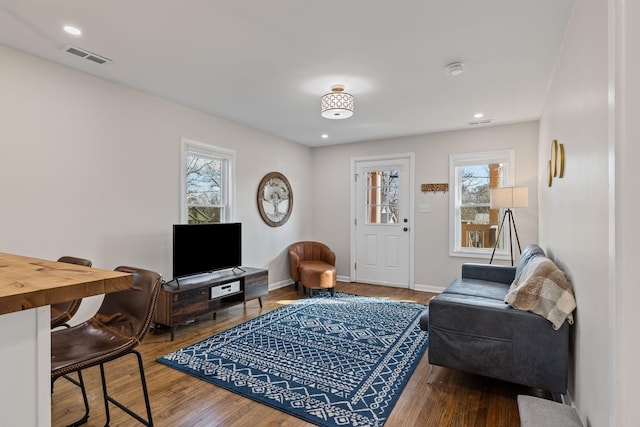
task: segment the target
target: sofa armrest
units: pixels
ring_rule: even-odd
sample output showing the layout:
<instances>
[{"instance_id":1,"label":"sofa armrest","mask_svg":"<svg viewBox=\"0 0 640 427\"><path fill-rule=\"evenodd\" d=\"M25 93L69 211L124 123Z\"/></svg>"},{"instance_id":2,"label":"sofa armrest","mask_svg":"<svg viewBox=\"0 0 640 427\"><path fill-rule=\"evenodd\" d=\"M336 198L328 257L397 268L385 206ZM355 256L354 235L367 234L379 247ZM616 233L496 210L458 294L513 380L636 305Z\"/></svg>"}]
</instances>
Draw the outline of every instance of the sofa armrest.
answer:
<instances>
[{"instance_id":1,"label":"sofa armrest","mask_svg":"<svg viewBox=\"0 0 640 427\"><path fill-rule=\"evenodd\" d=\"M476 263L466 263L462 265L462 270L461 277L464 278L498 282L508 284L512 283L515 278L516 267Z\"/></svg>"}]
</instances>

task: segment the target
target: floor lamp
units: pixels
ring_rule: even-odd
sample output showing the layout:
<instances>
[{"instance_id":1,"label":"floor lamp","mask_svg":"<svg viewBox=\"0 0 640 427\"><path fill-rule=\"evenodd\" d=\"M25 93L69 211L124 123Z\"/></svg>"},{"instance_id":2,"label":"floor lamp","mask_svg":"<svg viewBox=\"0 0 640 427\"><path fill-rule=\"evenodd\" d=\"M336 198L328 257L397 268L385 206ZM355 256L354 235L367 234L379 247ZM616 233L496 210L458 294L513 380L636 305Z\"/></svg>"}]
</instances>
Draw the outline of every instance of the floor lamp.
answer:
<instances>
[{"instance_id":1,"label":"floor lamp","mask_svg":"<svg viewBox=\"0 0 640 427\"><path fill-rule=\"evenodd\" d=\"M490 209L498 209L502 208L506 209L499 227L490 261L492 263L496 250L500 240L500 236L506 220L508 220L511 265L514 266L512 228L515 235L519 251L521 254L521 248L514 218L512 208L528 207L528 187L503 187L490 189Z\"/></svg>"}]
</instances>

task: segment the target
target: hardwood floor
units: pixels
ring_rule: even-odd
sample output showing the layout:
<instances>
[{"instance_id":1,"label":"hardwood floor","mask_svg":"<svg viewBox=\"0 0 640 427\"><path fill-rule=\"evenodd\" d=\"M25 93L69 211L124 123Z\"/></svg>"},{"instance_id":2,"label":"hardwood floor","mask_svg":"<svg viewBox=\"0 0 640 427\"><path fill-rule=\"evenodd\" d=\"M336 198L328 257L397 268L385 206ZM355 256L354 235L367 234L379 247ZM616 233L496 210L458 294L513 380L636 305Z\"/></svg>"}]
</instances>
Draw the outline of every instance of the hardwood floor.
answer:
<instances>
[{"instance_id":1,"label":"hardwood floor","mask_svg":"<svg viewBox=\"0 0 640 427\"><path fill-rule=\"evenodd\" d=\"M270 292L263 300L262 310L256 300L221 311L214 322L210 317L201 318L191 324L176 329L175 341L171 342L169 333L148 334L138 348L143 357L152 410L154 426L211 426L230 427L291 426L300 427L313 425L299 419L158 363L156 358L274 309L302 296L301 291L295 291L292 285ZM499 381L434 366L430 384L426 382L429 374L428 353L424 354L384 427L409 426L520 426L516 400L517 394L537 394L534 390ZM144 403L134 355L106 364L106 372L110 394L140 414L144 414ZM62 378L55 383L52 399L52 426L63 426L81 417L84 410L80 390ZM351 283L338 283L336 291L427 303L433 294L389 287ZM83 371L90 403L90 417L87 426L103 426L105 422L104 408L98 367ZM135 421L111 404L111 427L136 425Z\"/></svg>"}]
</instances>

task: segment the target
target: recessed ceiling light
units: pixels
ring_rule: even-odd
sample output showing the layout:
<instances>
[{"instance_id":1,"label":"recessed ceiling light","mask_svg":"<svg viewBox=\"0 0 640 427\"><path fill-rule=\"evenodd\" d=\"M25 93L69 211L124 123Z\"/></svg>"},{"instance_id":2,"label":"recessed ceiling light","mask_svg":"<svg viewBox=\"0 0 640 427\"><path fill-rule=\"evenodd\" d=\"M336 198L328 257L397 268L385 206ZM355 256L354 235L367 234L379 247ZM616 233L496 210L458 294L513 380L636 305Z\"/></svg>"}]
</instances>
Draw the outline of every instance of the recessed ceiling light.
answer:
<instances>
[{"instance_id":1,"label":"recessed ceiling light","mask_svg":"<svg viewBox=\"0 0 640 427\"><path fill-rule=\"evenodd\" d=\"M78 36L82 34L82 31L78 28L73 26L67 25L62 28L66 31L66 32L73 35Z\"/></svg>"},{"instance_id":2,"label":"recessed ceiling light","mask_svg":"<svg viewBox=\"0 0 640 427\"><path fill-rule=\"evenodd\" d=\"M482 113L477 113L472 117L477 118L481 118L485 115Z\"/></svg>"},{"instance_id":3,"label":"recessed ceiling light","mask_svg":"<svg viewBox=\"0 0 640 427\"><path fill-rule=\"evenodd\" d=\"M322 134L321 137L322 139L326 139L330 136L329 135L325 133L326 134Z\"/></svg>"},{"instance_id":4,"label":"recessed ceiling light","mask_svg":"<svg viewBox=\"0 0 640 427\"><path fill-rule=\"evenodd\" d=\"M477 120L469 122L466 123L471 126L480 125L490 124L492 121L492 119L484 119L480 120Z\"/></svg>"}]
</instances>

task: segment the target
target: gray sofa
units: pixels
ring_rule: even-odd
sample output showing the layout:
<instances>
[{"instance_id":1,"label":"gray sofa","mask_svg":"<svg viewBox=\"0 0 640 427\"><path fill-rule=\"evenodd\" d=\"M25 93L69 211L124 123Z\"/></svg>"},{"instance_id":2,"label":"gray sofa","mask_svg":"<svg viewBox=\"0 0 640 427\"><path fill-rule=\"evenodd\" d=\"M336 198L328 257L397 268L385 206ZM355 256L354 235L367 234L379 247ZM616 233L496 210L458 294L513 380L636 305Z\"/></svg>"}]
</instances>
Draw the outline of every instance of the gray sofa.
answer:
<instances>
[{"instance_id":1,"label":"gray sofa","mask_svg":"<svg viewBox=\"0 0 640 427\"><path fill-rule=\"evenodd\" d=\"M420 318L420 327L429 333L428 357L431 364L486 376L544 390L555 394L565 394L567 387L569 340L569 324L565 321L559 329L555 330L547 319L537 314L513 308L503 301L515 277L533 257L545 256L544 252L538 245L530 245L524 250L516 267L469 263L463 264L461 277L453 281L442 293L431 300L428 308Z\"/></svg>"}]
</instances>

